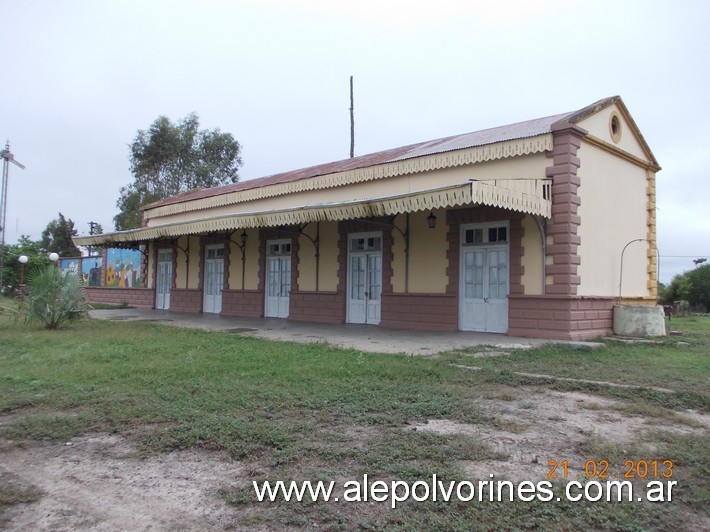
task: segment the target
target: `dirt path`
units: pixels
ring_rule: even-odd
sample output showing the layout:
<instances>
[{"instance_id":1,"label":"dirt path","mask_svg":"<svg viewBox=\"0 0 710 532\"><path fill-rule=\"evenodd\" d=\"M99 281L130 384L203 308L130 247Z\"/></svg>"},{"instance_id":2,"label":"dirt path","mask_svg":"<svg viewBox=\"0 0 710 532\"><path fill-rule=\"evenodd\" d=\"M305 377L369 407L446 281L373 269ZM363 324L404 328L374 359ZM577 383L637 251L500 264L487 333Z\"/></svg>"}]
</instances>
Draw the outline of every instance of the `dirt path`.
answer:
<instances>
[{"instance_id":1,"label":"dirt path","mask_svg":"<svg viewBox=\"0 0 710 532\"><path fill-rule=\"evenodd\" d=\"M0 470L20 485L37 487L44 493L38 503L16 505L7 512L10 530L164 530L171 529L190 530L223 529L235 521L233 513L214 493L217 488L234 484L241 474L242 466L219 453L194 450L157 455L143 459L138 456L130 443L119 435L95 435L75 439L63 444L32 445L21 448L12 448L3 452Z\"/></svg>"},{"instance_id":2,"label":"dirt path","mask_svg":"<svg viewBox=\"0 0 710 532\"><path fill-rule=\"evenodd\" d=\"M516 481L544 479L549 470L548 460L567 461L572 472L583 472L585 461L590 457L580 450L585 443L590 442L623 444L659 430L674 432L679 434L706 433L710 425L710 416L679 416L678 421L687 420L687 424L671 422L667 419L625 414L616 408L620 403L612 399L585 393L552 391L539 388L519 388L502 400L498 396L478 402L488 414L497 420L494 425L476 425L459 423L443 419L433 419L424 424L413 425L413 429L446 434L465 434L486 442L509 457L505 460L488 460L465 464L465 471L473 478L485 478L492 473L498 478ZM654 441L645 437L645 446L650 456L657 451ZM614 464L614 469L620 469L623 464Z\"/></svg>"},{"instance_id":3,"label":"dirt path","mask_svg":"<svg viewBox=\"0 0 710 532\"><path fill-rule=\"evenodd\" d=\"M249 479L249 473L241 463L230 460L226 454L198 449L141 457L126 437L95 433L63 443L28 443L18 447L0 440L0 479L19 486L38 488L43 493L39 502L14 505L4 514L10 530L217 530L246 528L243 517L217 497L218 488L241 485ZM621 403L609 398L583 393L553 391L535 387L502 389L475 401L494 422L477 425L436 418L410 428L416 430L468 435L489 444L506 455L507 459L463 463L463 469L470 478L486 478L492 473L499 479L515 481L543 479L549 470L548 459L567 460L572 471L582 471L586 458L584 445L591 442L624 444L661 430L685 434L708 434L710 415L679 415L672 419L630 415L620 410ZM701 528L709 524L703 516L689 515ZM645 438L649 456L656 452L654 440Z\"/></svg>"}]
</instances>

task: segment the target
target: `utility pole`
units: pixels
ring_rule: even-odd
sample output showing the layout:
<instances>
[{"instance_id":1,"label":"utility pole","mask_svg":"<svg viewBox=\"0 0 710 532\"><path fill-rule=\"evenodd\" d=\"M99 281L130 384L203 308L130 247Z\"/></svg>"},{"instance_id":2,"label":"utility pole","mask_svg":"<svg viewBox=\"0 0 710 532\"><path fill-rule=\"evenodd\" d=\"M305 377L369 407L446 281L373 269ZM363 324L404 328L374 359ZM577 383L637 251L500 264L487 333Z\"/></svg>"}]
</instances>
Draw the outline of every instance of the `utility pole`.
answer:
<instances>
[{"instance_id":1,"label":"utility pole","mask_svg":"<svg viewBox=\"0 0 710 532\"><path fill-rule=\"evenodd\" d=\"M350 76L350 131L350 158L354 158L354 150L355 142L354 137L355 133L354 124L354 106L353 83L353 76Z\"/></svg>"},{"instance_id":2,"label":"utility pole","mask_svg":"<svg viewBox=\"0 0 710 532\"><path fill-rule=\"evenodd\" d=\"M5 239L6 213L7 205L8 182L9 178L9 163L13 163L21 169L26 167L15 160L13 154L10 152L9 139L6 143L5 149L0 152L0 156L3 160L2 189L2 197L0 200L0 255L0 294L2 293L4 265Z\"/></svg>"}]
</instances>

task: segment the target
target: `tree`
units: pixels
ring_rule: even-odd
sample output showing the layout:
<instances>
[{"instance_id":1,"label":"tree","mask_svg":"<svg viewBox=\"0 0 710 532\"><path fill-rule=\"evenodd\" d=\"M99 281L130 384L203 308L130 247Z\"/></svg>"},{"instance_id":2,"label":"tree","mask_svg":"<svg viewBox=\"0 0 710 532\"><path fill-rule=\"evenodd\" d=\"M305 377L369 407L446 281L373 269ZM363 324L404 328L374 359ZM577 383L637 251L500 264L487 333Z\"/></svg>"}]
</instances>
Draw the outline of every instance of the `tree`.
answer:
<instances>
[{"instance_id":1,"label":"tree","mask_svg":"<svg viewBox=\"0 0 710 532\"><path fill-rule=\"evenodd\" d=\"M710 309L710 264L697 267L686 274L688 278L690 286L688 293L688 300L691 305L704 307L706 311Z\"/></svg>"},{"instance_id":2,"label":"tree","mask_svg":"<svg viewBox=\"0 0 710 532\"><path fill-rule=\"evenodd\" d=\"M242 165L241 146L230 133L223 133L218 129L200 131L198 115L191 113L174 125L166 116L159 116L147 130L139 130L130 148L130 168L135 180L131 183L121 188L117 206L120 212L113 218L117 230L124 230L142 226L140 208L145 205L192 189L213 187L239 181L238 168Z\"/></svg>"},{"instance_id":3,"label":"tree","mask_svg":"<svg viewBox=\"0 0 710 532\"><path fill-rule=\"evenodd\" d=\"M675 301L687 300L693 306L703 306L706 310L710 309L710 264L694 268L681 274L676 275L664 292L662 302L667 304L671 304Z\"/></svg>"},{"instance_id":4,"label":"tree","mask_svg":"<svg viewBox=\"0 0 710 532\"><path fill-rule=\"evenodd\" d=\"M72 237L77 236L78 232L74 227L74 222L70 219L66 219L61 212L56 220L51 220L42 234L41 243L42 247L46 253L56 252L60 257L72 257L81 256L81 252L73 243Z\"/></svg>"},{"instance_id":5,"label":"tree","mask_svg":"<svg viewBox=\"0 0 710 532\"><path fill-rule=\"evenodd\" d=\"M19 262L19 257L23 255L28 257L28 262L24 266L24 270L25 276L34 269L48 265L50 262L47 256L43 251L41 242L37 241L32 241L28 235L21 235L16 244L5 246L4 255L5 259L3 263L3 292L11 295L15 294L20 281L22 267Z\"/></svg>"}]
</instances>

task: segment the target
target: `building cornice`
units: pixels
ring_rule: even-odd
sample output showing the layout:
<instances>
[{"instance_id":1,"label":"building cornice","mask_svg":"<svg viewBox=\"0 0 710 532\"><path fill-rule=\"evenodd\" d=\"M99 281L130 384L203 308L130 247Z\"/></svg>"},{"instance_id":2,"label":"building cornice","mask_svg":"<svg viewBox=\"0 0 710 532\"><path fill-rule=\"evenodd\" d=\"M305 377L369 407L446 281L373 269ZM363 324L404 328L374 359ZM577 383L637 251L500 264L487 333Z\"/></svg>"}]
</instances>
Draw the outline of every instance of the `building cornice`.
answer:
<instances>
[{"instance_id":1,"label":"building cornice","mask_svg":"<svg viewBox=\"0 0 710 532\"><path fill-rule=\"evenodd\" d=\"M587 143L603 150L609 153L624 159L640 167L656 172L660 171L661 167L654 162L642 159L603 140L593 135L587 135L582 138L583 142Z\"/></svg>"}]
</instances>

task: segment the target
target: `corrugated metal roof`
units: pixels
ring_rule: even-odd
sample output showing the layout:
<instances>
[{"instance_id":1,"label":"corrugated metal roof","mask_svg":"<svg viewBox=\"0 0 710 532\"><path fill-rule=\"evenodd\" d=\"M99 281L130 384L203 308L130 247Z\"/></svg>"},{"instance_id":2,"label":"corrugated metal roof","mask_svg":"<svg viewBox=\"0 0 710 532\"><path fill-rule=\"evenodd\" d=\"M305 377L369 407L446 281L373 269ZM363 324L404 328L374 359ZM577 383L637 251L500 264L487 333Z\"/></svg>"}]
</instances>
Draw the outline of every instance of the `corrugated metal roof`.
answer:
<instances>
[{"instance_id":1,"label":"corrugated metal roof","mask_svg":"<svg viewBox=\"0 0 710 532\"><path fill-rule=\"evenodd\" d=\"M252 179L218 187L194 190L151 204L150 208L206 198L241 191L290 182L394 162L452 151L512 140L532 137L550 133L553 124L569 120L576 121L592 110L607 106L620 98L617 96L601 100L580 110L459 135L424 142L301 169L277 174L257 179Z\"/></svg>"}]
</instances>

